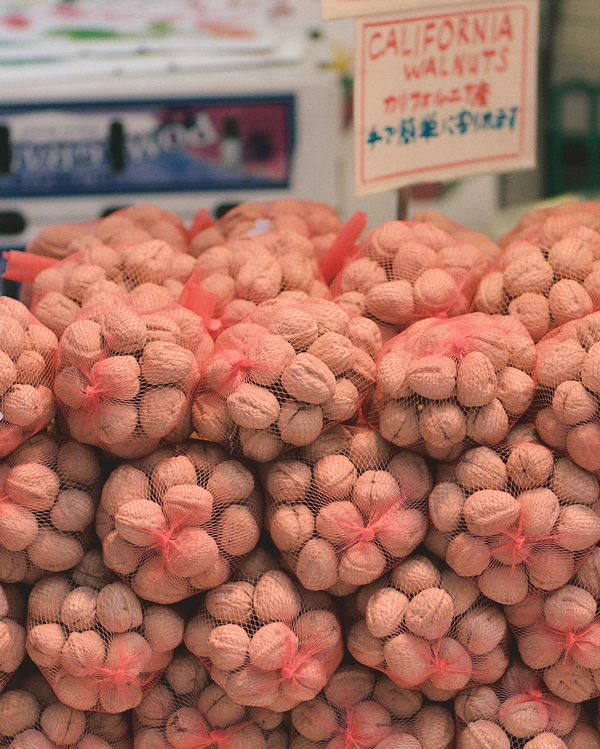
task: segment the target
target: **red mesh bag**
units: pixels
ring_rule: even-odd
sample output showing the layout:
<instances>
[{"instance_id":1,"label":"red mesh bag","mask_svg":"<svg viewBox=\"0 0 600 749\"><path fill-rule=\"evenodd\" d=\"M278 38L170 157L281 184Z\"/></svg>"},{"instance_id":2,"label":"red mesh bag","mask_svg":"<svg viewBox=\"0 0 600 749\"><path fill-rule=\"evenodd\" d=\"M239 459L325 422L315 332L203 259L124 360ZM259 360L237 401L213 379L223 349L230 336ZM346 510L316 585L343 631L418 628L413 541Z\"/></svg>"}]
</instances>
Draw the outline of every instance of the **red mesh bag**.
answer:
<instances>
[{"instance_id":1,"label":"red mesh bag","mask_svg":"<svg viewBox=\"0 0 600 749\"><path fill-rule=\"evenodd\" d=\"M33 587L28 601L27 652L42 672L61 702L75 709L119 713L137 706L171 661L174 649L182 642L184 619L171 607L143 602L103 564L100 550L91 550L69 573L52 575L41 580Z\"/></svg>"},{"instance_id":2,"label":"red mesh bag","mask_svg":"<svg viewBox=\"0 0 600 749\"><path fill-rule=\"evenodd\" d=\"M552 331L536 346L538 354L536 370L537 383L533 411L536 427L541 438L556 451L567 456L580 467L596 473L600 470L600 413L598 407L598 398L600 391L597 360L600 361L600 312L596 312L577 321L572 321Z\"/></svg>"},{"instance_id":3,"label":"red mesh bag","mask_svg":"<svg viewBox=\"0 0 600 749\"><path fill-rule=\"evenodd\" d=\"M429 496L430 519L442 538L438 551L458 575L472 579L487 597L504 604L515 604L565 585L600 539L600 520L594 507L598 497L598 483L595 477L531 438L526 436L494 448L481 447L470 450L457 462L440 470L436 485Z\"/></svg>"},{"instance_id":4,"label":"red mesh bag","mask_svg":"<svg viewBox=\"0 0 600 749\"><path fill-rule=\"evenodd\" d=\"M8 260L4 278L23 282L32 281L32 293L31 308L33 313L58 336L62 335L67 326L76 320L80 314L96 306L96 296L104 299L130 292L154 293L172 301L177 301L194 269L196 261L191 256L177 250L162 240L150 239L142 242L126 242L118 244L92 244L60 261L48 266L48 259L20 252L4 253Z\"/></svg>"},{"instance_id":5,"label":"red mesh bag","mask_svg":"<svg viewBox=\"0 0 600 749\"><path fill-rule=\"evenodd\" d=\"M497 242L502 249L515 240L526 238L537 238L542 226L548 221L547 227L561 226L567 221L575 220L593 229L600 229L600 201L568 201L557 205L541 208L524 214L513 229L503 235Z\"/></svg>"},{"instance_id":6,"label":"red mesh bag","mask_svg":"<svg viewBox=\"0 0 600 749\"><path fill-rule=\"evenodd\" d=\"M433 317L445 318L465 314L469 310L476 287L487 266L486 257L474 246L454 238L433 224L397 221L390 221L367 233L362 240L356 254L338 275L332 286L332 292L338 304L344 308L368 316L379 324L386 339L396 334L418 319Z\"/></svg>"},{"instance_id":7,"label":"red mesh bag","mask_svg":"<svg viewBox=\"0 0 600 749\"><path fill-rule=\"evenodd\" d=\"M192 413L193 426L201 437L224 445L235 454L241 454L257 462L266 462L274 459L287 449L308 445L330 426L356 418L361 403L375 382L375 357L382 341L377 327L365 318L350 315L332 302L320 299L304 300L274 300L261 303L244 322L233 326L219 336L195 395Z\"/></svg>"},{"instance_id":8,"label":"red mesh bag","mask_svg":"<svg viewBox=\"0 0 600 749\"><path fill-rule=\"evenodd\" d=\"M422 223L429 223L434 225L451 235L454 239L474 246L479 249L488 262L493 261L500 252L500 248L493 240L483 233L473 230L452 220L434 210L424 210L416 213L411 216L411 221Z\"/></svg>"},{"instance_id":9,"label":"red mesh bag","mask_svg":"<svg viewBox=\"0 0 600 749\"><path fill-rule=\"evenodd\" d=\"M284 715L265 708L248 707L234 703L219 685L212 681L206 669L200 661L187 650L181 649L167 668L161 680L148 694L134 711L134 749L217 749L288 749L289 734Z\"/></svg>"},{"instance_id":10,"label":"red mesh bag","mask_svg":"<svg viewBox=\"0 0 600 749\"><path fill-rule=\"evenodd\" d=\"M55 391L63 429L80 442L95 445L118 457L136 458L154 451L161 442L180 442L192 433L190 414L194 390L199 380L200 370L213 345L201 318L189 310L155 293L136 293L127 295L110 295L110 299L95 298L95 307L84 312L77 321L68 326L61 338L58 351Z\"/></svg>"},{"instance_id":11,"label":"red mesh bag","mask_svg":"<svg viewBox=\"0 0 600 749\"><path fill-rule=\"evenodd\" d=\"M597 308L600 301L600 234L573 219L547 229L549 221L545 223L536 239L517 240L508 245L479 285L474 302L475 309L491 314L510 314L521 320L536 342L551 330L571 320L582 318Z\"/></svg>"},{"instance_id":12,"label":"red mesh bag","mask_svg":"<svg viewBox=\"0 0 600 749\"><path fill-rule=\"evenodd\" d=\"M349 602L348 614L351 625L348 631L348 650L360 663L382 671L398 686L404 689L420 689L430 700L446 701L467 686L496 682L508 666L508 628L501 608L485 598L471 582L459 577L441 563L420 555L412 555L375 582L360 589Z\"/></svg>"},{"instance_id":13,"label":"red mesh bag","mask_svg":"<svg viewBox=\"0 0 600 749\"><path fill-rule=\"evenodd\" d=\"M58 342L54 333L38 321L19 301L6 297L0 297L0 458L5 457L29 437L44 428L55 416L55 400L52 390L54 379L54 363Z\"/></svg>"},{"instance_id":14,"label":"red mesh bag","mask_svg":"<svg viewBox=\"0 0 600 749\"><path fill-rule=\"evenodd\" d=\"M132 749L132 740L128 713L110 715L74 709L60 702L40 673L28 663L15 675L8 688L0 697L0 747L14 749L51 749L67 746L77 749Z\"/></svg>"},{"instance_id":15,"label":"red mesh bag","mask_svg":"<svg viewBox=\"0 0 600 749\"><path fill-rule=\"evenodd\" d=\"M116 211L104 218L91 222L75 224L71 223L51 225L45 228L28 243L26 251L37 255L61 259L86 247L103 243L132 242L141 242L152 239L160 239L184 252L188 251L187 231L181 219L175 214L150 204L141 204Z\"/></svg>"},{"instance_id":16,"label":"red mesh bag","mask_svg":"<svg viewBox=\"0 0 600 749\"><path fill-rule=\"evenodd\" d=\"M43 433L32 437L0 463L0 580L6 582L21 582L32 583L47 573L64 571L79 563L92 540L94 518L101 488L101 470L97 456L91 448L69 439Z\"/></svg>"},{"instance_id":17,"label":"red mesh bag","mask_svg":"<svg viewBox=\"0 0 600 749\"><path fill-rule=\"evenodd\" d=\"M377 428L385 439L400 447L407 447L440 460L451 460L460 456L472 444L495 445L505 438L510 428L528 408L533 398L534 382L531 376L535 361L535 348L530 335L520 322L510 317L492 317L478 312L445 321L428 319L415 324L384 345L378 359L376 389L365 408L368 421Z\"/></svg>"},{"instance_id":18,"label":"red mesh bag","mask_svg":"<svg viewBox=\"0 0 600 749\"><path fill-rule=\"evenodd\" d=\"M433 485L429 468L422 457L410 452L394 448L367 425L343 428L337 446L329 433L326 440L321 439L272 463L265 472L267 525L271 538L300 582L309 590L327 590L333 594L343 595L373 581L409 554L423 541L427 528L427 497Z\"/></svg>"},{"instance_id":19,"label":"red mesh bag","mask_svg":"<svg viewBox=\"0 0 600 749\"><path fill-rule=\"evenodd\" d=\"M291 713L292 729L291 749L384 749L452 749L455 729L453 715L448 708L428 703L419 692L399 688L387 677L364 667L355 665L344 665L339 668L316 698L294 708Z\"/></svg>"},{"instance_id":20,"label":"red mesh bag","mask_svg":"<svg viewBox=\"0 0 600 749\"><path fill-rule=\"evenodd\" d=\"M318 255L322 254L331 244L342 227L341 219L333 208L324 203L286 198L273 201L256 202L252 201L243 202L230 210L216 222L207 220L206 213L202 208L192 225L190 251L196 257L211 247L222 244L229 239L245 236L257 232L290 230L304 237L310 239Z\"/></svg>"},{"instance_id":21,"label":"red mesh bag","mask_svg":"<svg viewBox=\"0 0 600 749\"><path fill-rule=\"evenodd\" d=\"M1 693L12 675L20 665L25 656L25 604L17 586L4 583L0 585L0 691ZM1 722L1 710L0 712L0 724Z\"/></svg>"},{"instance_id":22,"label":"red mesh bag","mask_svg":"<svg viewBox=\"0 0 600 749\"><path fill-rule=\"evenodd\" d=\"M97 532L102 540L105 563L122 577L141 598L161 603L172 603L225 582L258 542L262 517L262 499L250 470L240 461L230 459L223 447L202 441L189 441L176 446L162 448L144 459L123 464L114 470L105 484L97 517Z\"/></svg>"},{"instance_id":23,"label":"red mesh bag","mask_svg":"<svg viewBox=\"0 0 600 749\"><path fill-rule=\"evenodd\" d=\"M256 236L247 236L234 239L225 244L214 246L204 252L195 263L200 276L199 288L216 296L214 318L209 325L214 335L226 328L247 318L256 308L259 303L280 297L297 299L318 298L329 298L329 292L320 271L313 245L307 238L291 230L283 230Z\"/></svg>"},{"instance_id":24,"label":"red mesh bag","mask_svg":"<svg viewBox=\"0 0 600 749\"><path fill-rule=\"evenodd\" d=\"M572 702L581 702L600 695L600 618L596 612L600 595L600 547L596 547L568 584L530 601L505 607L507 619L515 635L521 657L526 664L540 674L548 689L562 699Z\"/></svg>"},{"instance_id":25,"label":"red mesh bag","mask_svg":"<svg viewBox=\"0 0 600 749\"><path fill-rule=\"evenodd\" d=\"M241 705L266 708L280 712L290 710L301 702L313 699L325 685L341 661L344 649L340 621L329 594L309 592L280 568L273 557L261 549L256 549L239 568L232 581L206 593L194 618L187 624L184 639L187 648L202 660L209 670L212 679L223 688L230 699Z\"/></svg>"},{"instance_id":26,"label":"red mesh bag","mask_svg":"<svg viewBox=\"0 0 600 749\"><path fill-rule=\"evenodd\" d=\"M548 691L538 676L519 661L514 660L499 683L489 686L479 686L468 689L457 696L454 702L457 727L457 740L456 745L458 749L507 749L511 747L526 749L598 749L600 745L600 736L592 726L583 706L564 701Z\"/></svg>"}]
</instances>

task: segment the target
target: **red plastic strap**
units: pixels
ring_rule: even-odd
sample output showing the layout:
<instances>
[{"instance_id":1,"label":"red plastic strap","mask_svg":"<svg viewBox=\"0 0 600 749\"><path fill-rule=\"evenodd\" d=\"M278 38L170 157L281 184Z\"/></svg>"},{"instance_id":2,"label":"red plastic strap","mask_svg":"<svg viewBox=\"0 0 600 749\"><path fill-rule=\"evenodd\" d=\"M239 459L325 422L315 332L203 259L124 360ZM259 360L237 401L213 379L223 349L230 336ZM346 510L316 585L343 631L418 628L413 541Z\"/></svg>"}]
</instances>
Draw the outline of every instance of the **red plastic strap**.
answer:
<instances>
[{"instance_id":1,"label":"red plastic strap","mask_svg":"<svg viewBox=\"0 0 600 749\"><path fill-rule=\"evenodd\" d=\"M329 248L322 256L319 261L319 267L324 279L328 285L342 268L344 262L349 256L355 248L356 241L366 226L367 222L367 216L365 212L360 211L356 211L341 229Z\"/></svg>"},{"instance_id":2,"label":"red plastic strap","mask_svg":"<svg viewBox=\"0 0 600 749\"><path fill-rule=\"evenodd\" d=\"M1 277L6 280L29 283L33 282L39 273L44 270L57 264L59 260L52 258L21 251L10 250L3 252L3 257L7 262L6 268Z\"/></svg>"},{"instance_id":3,"label":"red plastic strap","mask_svg":"<svg viewBox=\"0 0 600 749\"><path fill-rule=\"evenodd\" d=\"M195 214L193 218L192 223L188 231L190 241L201 231L212 226L216 223L207 209L201 207Z\"/></svg>"},{"instance_id":4,"label":"red plastic strap","mask_svg":"<svg viewBox=\"0 0 600 749\"><path fill-rule=\"evenodd\" d=\"M211 330L212 319L216 304L217 298L215 294L200 287L201 277L201 272L198 268L192 274L186 283L179 298L179 304L201 317L205 324L207 330Z\"/></svg>"}]
</instances>

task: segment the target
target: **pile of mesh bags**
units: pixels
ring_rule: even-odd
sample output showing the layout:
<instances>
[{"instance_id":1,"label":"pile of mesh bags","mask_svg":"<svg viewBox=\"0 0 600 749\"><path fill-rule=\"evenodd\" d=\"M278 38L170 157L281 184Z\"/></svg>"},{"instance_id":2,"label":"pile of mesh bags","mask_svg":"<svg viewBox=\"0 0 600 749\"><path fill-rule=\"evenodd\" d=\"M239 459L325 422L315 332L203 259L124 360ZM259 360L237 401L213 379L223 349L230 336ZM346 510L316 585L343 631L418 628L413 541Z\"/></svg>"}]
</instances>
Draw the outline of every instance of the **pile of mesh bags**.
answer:
<instances>
[{"instance_id":1,"label":"pile of mesh bags","mask_svg":"<svg viewBox=\"0 0 600 749\"><path fill-rule=\"evenodd\" d=\"M356 213L345 225L328 205L289 200L241 204L216 222L201 209L189 229L167 212L148 206L127 209L88 225L50 227L32 241L25 258L10 257L33 284L32 311L13 299L0 298L0 713L0 749L598 749L597 719L600 690L600 383L596 374L600 331L596 277L600 269L600 213L592 202L529 216L500 244L431 212L373 228L357 241L365 216Z\"/></svg>"}]
</instances>

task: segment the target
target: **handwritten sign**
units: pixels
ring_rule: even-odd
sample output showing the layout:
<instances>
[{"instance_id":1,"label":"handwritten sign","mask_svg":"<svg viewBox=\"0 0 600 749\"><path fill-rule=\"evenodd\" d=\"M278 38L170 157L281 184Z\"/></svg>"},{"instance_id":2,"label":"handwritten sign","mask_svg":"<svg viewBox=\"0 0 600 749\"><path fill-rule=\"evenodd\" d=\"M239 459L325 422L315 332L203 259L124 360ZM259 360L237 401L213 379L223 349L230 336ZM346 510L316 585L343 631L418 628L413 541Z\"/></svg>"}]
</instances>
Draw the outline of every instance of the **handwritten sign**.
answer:
<instances>
[{"instance_id":1,"label":"handwritten sign","mask_svg":"<svg viewBox=\"0 0 600 749\"><path fill-rule=\"evenodd\" d=\"M356 19L354 110L355 193L365 195L420 182L443 180L483 173L504 172L535 166L537 47L539 0L497 1L456 6L447 11L397 13Z\"/></svg>"},{"instance_id":2,"label":"handwritten sign","mask_svg":"<svg viewBox=\"0 0 600 749\"><path fill-rule=\"evenodd\" d=\"M328 20L338 18L368 15L393 11L408 10L422 7L423 3L422 0L321 0L322 6L322 16L324 20ZM432 7L438 7L456 4L456 0L427 0L427 6Z\"/></svg>"}]
</instances>

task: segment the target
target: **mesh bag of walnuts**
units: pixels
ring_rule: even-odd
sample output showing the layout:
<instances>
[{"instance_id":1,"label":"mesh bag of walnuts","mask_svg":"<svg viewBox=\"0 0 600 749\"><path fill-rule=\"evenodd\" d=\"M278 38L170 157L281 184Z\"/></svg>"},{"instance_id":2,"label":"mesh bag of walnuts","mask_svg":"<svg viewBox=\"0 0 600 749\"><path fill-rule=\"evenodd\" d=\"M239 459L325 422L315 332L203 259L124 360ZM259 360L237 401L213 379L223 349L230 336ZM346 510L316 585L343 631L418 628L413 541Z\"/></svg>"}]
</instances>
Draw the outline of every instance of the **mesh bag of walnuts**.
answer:
<instances>
[{"instance_id":1,"label":"mesh bag of walnuts","mask_svg":"<svg viewBox=\"0 0 600 749\"><path fill-rule=\"evenodd\" d=\"M262 500L253 475L242 462L230 458L220 446L200 441L189 441L173 447L162 448L144 459L122 464L113 471L105 484L97 517L97 531L102 541L105 563L126 581L140 597L159 603L173 603L226 582L245 557L255 546L259 537L263 511Z\"/></svg>"},{"instance_id":2,"label":"mesh bag of walnuts","mask_svg":"<svg viewBox=\"0 0 600 749\"><path fill-rule=\"evenodd\" d=\"M22 303L8 297L0 297L0 458L6 456L30 436L41 430L54 418L56 407L52 389L54 381L54 359L58 345L55 334L36 319Z\"/></svg>"},{"instance_id":3,"label":"mesh bag of walnuts","mask_svg":"<svg viewBox=\"0 0 600 749\"><path fill-rule=\"evenodd\" d=\"M310 240L290 229L253 236L241 237L207 249L195 262L201 276L199 288L216 296L214 316L209 325L214 334L243 320L254 311L259 303L276 298L329 298L329 291L320 273L314 248Z\"/></svg>"},{"instance_id":4,"label":"mesh bag of walnuts","mask_svg":"<svg viewBox=\"0 0 600 749\"><path fill-rule=\"evenodd\" d=\"M493 685L473 687L464 691L455 698L454 705L457 728L457 746L461 749L509 749L514 746L523 749L598 749L600 745L600 734L592 727L584 706L565 701L552 694L534 672L515 658L500 681Z\"/></svg>"},{"instance_id":5,"label":"mesh bag of walnuts","mask_svg":"<svg viewBox=\"0 0 600 749\"><path fill-rule=\"evenodd\" d=\"M200 437L222 444L236 454L261 462L273 460L286 450L311 444L327 427L356 418L361 403L375 383L375 358L381 344L381 337L375 324L363 317L350 315L330 301L319 299L302 300L274 300L261 303L244 322L233 326L219 335L196 392L192 412L193 425Z\"/></svg>"},{"instance_id":6,"label":"mesh bag of walnuts","mask_svg":"<svg viewBox=\"0 0 600 749\"><path fill-rule=\"evenodd\" d=\"M101 300L131 292L140 293L154 293L171 301L177 301L195 267L194 258L174 248L162 240L151 239L141 242L128 242L113 244L93 244L48 267L47 259L21 252L9 252L6 279L24 282L32 279L32 292L31 309L38 319L60 337L68 325L77 320L81 313L95 308L97 304L96 298L99 294Z\"/></svg>"},{"instance_id":7,"label":"mesh bag of walnuts","mask_svg":"<svg viewBox=\"0 0 600 749\"><path fill-rule=\"evenodd\" d=\"M184 622L179 613L167 606L148 603L140 599L103 564L100 550L90 550L81 562L68 573L49 576L37 582L30 593L27 616L27 652L42 672L61 702L75 709L119 713L135 707L160 676L173 657L173 651L182 641Z\"/></svg>"},{"instance_id":8,"label":"mesh bag of walnuts","mask_svg":"<svg viewBox=\"0 0 600 749\"><path fill-rule=\"evenodd\" d=\"M540 437L555 450L568 457L579 466L589 471L600 472L600 371L598 365L600 361L600 312L596 312L579 320L568 323L552 331L536 346L538 354L536 373L537 384L534 402L535 424Z\"/></svg>"},{"instance_id":9,"label":"mesh bag of walnuts","mask_svg":"<svg viewBox=\"0 0 600 749\"><path fill-rule=\"evenodd\" d=\"M205 663L213 679L235 703L255 707L264 707L280 712L289 710L301 702L313 699L325 685L341 661L344 648L340 621L330 596L323 592L309 592L278 567L274 558L261 549L256 549L241 566L232 581L206 593L194 618L187 624L184 639L186 646Z\"/></svg>"},{"instance_id":10,"label":"mesh bag of walnuts","mask_svg":"<svg viewBox=\"0 0 600 749\"><path fill-rule=\"evenodd\" d=\"M598 602L600 598L600 547L596 547L569 583L538 598L520 604L504 607L507 619L516 637L520 655L524 662L541 676L549 690L567 702L581 702L600 695L600 617L597 612Z\"/></svg>"},{"instance_id":11,"label":"mesh bag of walnuts","mask_svg":"<svg viewBox=\"0 0 600 749\"><path fill-rule=\"evenodd\" d=\"M288 749L289 734L284 715L265 708L247 707L233 702L219 685L212 681L205 667L193 654L182 648L175 655L161 680L145 697L133 713L134 725L134 749L247 749Z\"/></svg>"},{"instance_id":12,"label":"mesh bag of walnuts","mask_svg":"<svg viewBox=\"0 0 600 749\"><path fill-rule=\"evenodd\" d=\"M132 739L128 715L124 713L110 714L78 710L61 703L38 671L28 663L17 673L7 689L0 697L0 748L5 749L53 749L67 746L73 749L132 749Z\"/></svg>"},{"instance_id":13,"label":"mesh bag of walnuts","mask_svg":"<svg viewBox=\"0 0 600 749\"><path fill-rule=\"evenodd\" d=\"M478 283L488 264L482 252L474 246L456 238L431 223L390 221L367 233L360 244L356 256L350 260L336 278L332 286L332 291L338 305L353 312L367 316L379 324L386 340L417 320L432 317L454 317L468 312Z\"/></svg>"},{"instance_id":14,"label":"mesh bag of walnuts","mask_svg":"<svg viewBox=\"0 0 600 749\"><path fill-rule=\"evenodd\" d=\"M19 667L25 656L25 604L22 596L17 586L4 583L0 585L0 691L1 693L12 675Z\"/></svg>"},{"instance_id":15,"label":"mesh bag of walnuts","mask_svg":"<svg viewBox=\"0 0 600 749\"><path fill-rule=\"evenodd\" d=\"M580 202L568 201L557 205L541 208L524 214L519 220L513 229L506 233L498 241L499 247L504 248L514 241L520 239L537 240L543 226L545 235L555 236L555 231L563 231L566 225L574 226L575 222L596 230L600 230L600 201L584 201Z\"/></svg>"},{"instance_id":16,"label":"mesh bag of walnuts","mask_svg":"<svg viewBox=\"0 0 600 749\"><path fill-rule=\"evenodd\" d=\"M499 246L485 234L466 227L443 215L434 210L423 210L412 215L411 221L416 222L433 224L452 236L455 240L472 245L479 249L488 262L492 261L496 258L500 251Z\"/></svg>"},{"instance_id":17,"label":"mesh bag of walnuts","mask_svg":"<svg viewBox=\"0 0 600 749\"><path fill-rule=\"evenodd\" d=\"M574 220L557 222L548 220L542 227L536 239L519 239L508 245L490 271L481 281L475 297L475 309L491 314L510 314L521 320L536 342L551 330L571 320L582 318L597 308L600 301L600 233Z\"/></svg>"},{"instance_id":18,"label":"mesh bag of walnuts","mask_svg":"<svg viewBox=\"0 0 600 749\"><path fill-rule=\"evenodd\" d=\"M362 664L382 671L398 686L404 689L418 689L431 700L445 701L469 685L492 683L500 679L508 664L508 630L502 609L484 597L470 581L460 578L440 562L417 554L409 557L376 582L360 589L348 603L348 614L351 625L348 631L348 651Z\"/></svg>"},{"instance_id":19,"label":"mesh bag of walnuts","mask_svg":"<svg viewBox=\"0 0 600 749\"><path fill-rule=\"evenodd\" d=\"M373 749L448 749L452 748L455 729L453 715L446 707L429 704L420 692L399 688L387 677L362 666L344 665L339 668L316 698L294 708L291 713L292 729L291 749L353 749L357 747Z\"/></svg>"},{"instance_id":20,"label":"mesh bag of walnuts","mask_svg":"<svg viewBox=\"0 0 600 749\"><path fill-rule=\"evenodd\" d=\"M81 314L80 318L68 326L61 338L58 351L55 391L63 429L80 442L95 445L119 458L136 458L154 451L162 441L178 442L188 437L192 430L190 414L193 395L200 376L200 370L213 345L201 319L196 314L158 294L150 293L111 295L109 299L98 300L94 309Z\"/></svg>"},{"instance_id":21,"label":"mesh bag of walnuts","mask_svg":"<svg viewBox=\"0 0 600 749\"><path fill-rule=\"evenodd\" d=\"M216 222L206 217L206 211L201 209L195 218L190 231L191 236L190 251L196 258L211 247L222 244L229 239L237 238L260 231L271 231L276 232L288 230L310 240L317 254L322 254L331 244L342 227L341 219L333 208L324 203L286 198L272 201L251 201L243 202L231 209Z\"/></svg>"},{"instance_id":22,"label":"mesh bag of walnuts","mask_svg":"<svg viewBox=\"0 0 600 749\"><path fill-rule=\"evenodd\" d=\"M55 224L44 228L29 242L26 248L27 253L59 259L95 245L128 242L142 242L152 239L159 239L184 252L188 251L187 231L181 219L174 213L161 209L153 204L142 204L125 208L97 221L75 224Z\"/></svg>"},{"instance_id":23,"label":"mesh bag of walnuts","mask_svg":"<svg viewBox=\"0 0 600 749\"><path fill-rule=\"evenodd\" d=\"M42 432L29 439L0 463L0 581L33 583L44 575L69 569L79 562L92 540L94 519L101 488L101 468L94 449L71 440Z\"/></svg>"},{"instance_id":24,"label":"mesh bag of walnuts","mask_svg":"<svg viewBox=\"0 0 600 749\"><path fill-rule=\"evenodd\" d=\"M365 407L368 422L377 428L385 439L400 447L408 447L440 460L455 460L472 444L495 445L505 438L510 428L531 404L534 392L534 381L531 375L535 364L535 346L525 327L517 319L473 313L449 320L428 319L416 323L385 344L381 351L377 366L377 386Z\"/></svg>"},{"instance_id":25,"label":"mesh bag of walnuts","mask_svg":"<svg viewBox=\"0 0 600 749\"><path fill-rule=\"evenodd\" d=\"M433 485L431 474L425 460L417 454L393 447L368 426L353 426L339 429L336 434L326 433L313 444L288 454L269 465L265 472L266 504L266 522L271 538L301 583L309 590L327 590L333 594L344 595L355 590L357 586L372 582L414 550L424 539L427 528L427 496Z\"/></svg>"},{"instance_id":26,"label":"mesh bag of walnuts","mask_svg":"<svg viewBox=\"0 0 600 749\"><path fill-rule=\"evenodd\" d=\"M459 576L472 579L487 597L503 604L515 604L565 585L600 539L600 519L597 514L598 482L593 476L525 434L522 439L508 442L494 448L481 447L470 450L454 465L441 467L436 485L429 496L430 519L440 535L438 552Z\"/></svg>"}]
</instances>

